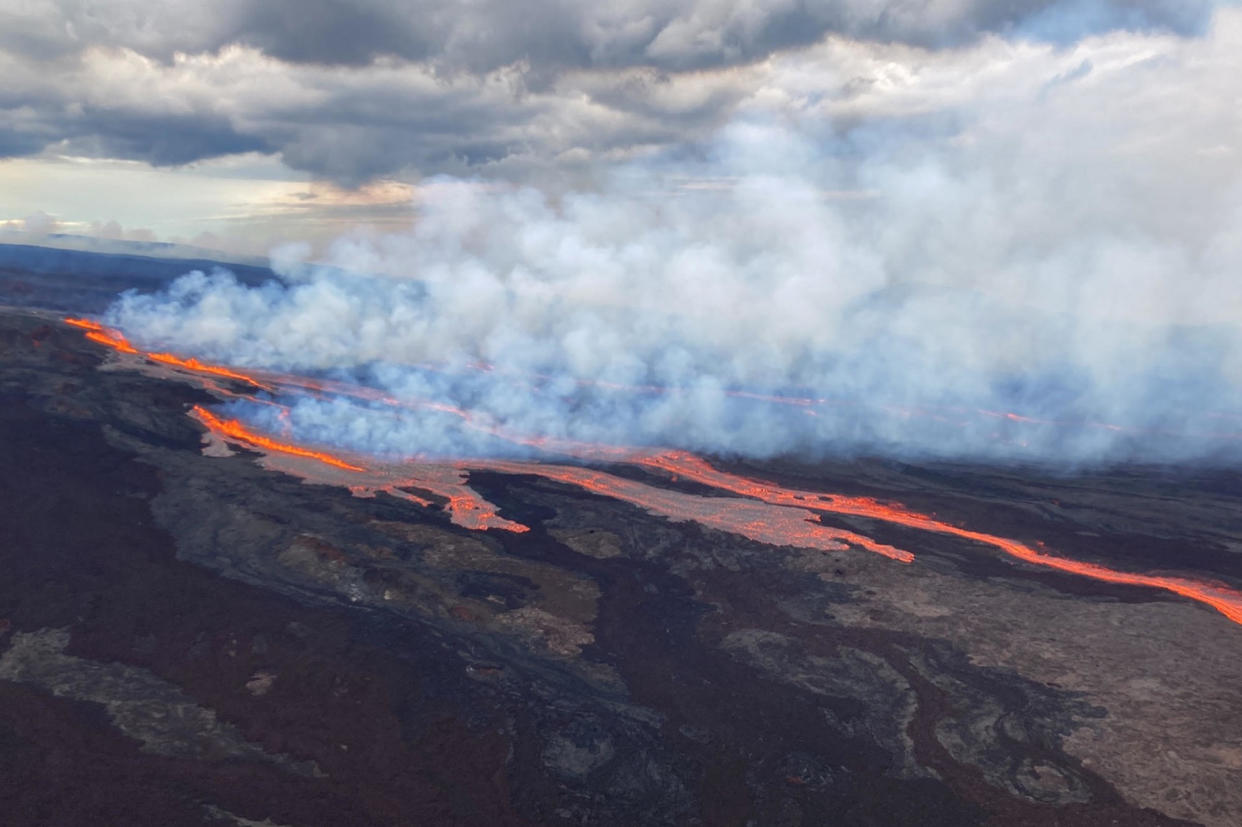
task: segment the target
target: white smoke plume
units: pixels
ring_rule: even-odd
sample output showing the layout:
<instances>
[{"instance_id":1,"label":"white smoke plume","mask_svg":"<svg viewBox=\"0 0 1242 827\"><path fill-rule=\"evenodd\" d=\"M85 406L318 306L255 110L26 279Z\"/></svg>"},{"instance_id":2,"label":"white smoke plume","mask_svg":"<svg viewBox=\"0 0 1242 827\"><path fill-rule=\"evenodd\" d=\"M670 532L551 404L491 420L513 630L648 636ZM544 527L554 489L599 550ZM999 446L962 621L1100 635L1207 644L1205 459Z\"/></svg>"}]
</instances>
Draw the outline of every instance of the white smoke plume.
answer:
<instances>
[{"instance_id":1,"label":"white smoke plume","mask_svg":"<svg viewBox=\"0 0 1242 827\"><path fill-rule=\"evenodd\" d=\"M480 180L433 179L420 186L418 220L403 236L341 239L323 264L307 264L289 248L273 259L285 282L246 288L224 273L187 275L159 295L125 295L107 317L138 342L238 365L351 375L403 397L446 401L519 433L634 445L666 445L741 455L875 451L928 456L1066 461L1238 456L1242 426L1242 180L1236 55L1242 52L1242 15L1222 9L1204 39L1117 33L1065 49L992 39L961 53L927 53L896 46L869 61L919 61L919 76L892 93L872 85L823 101L806 92L816 56L769 65L765 90L712 145L599 173L598 186L568 192ZM293 423L303 438L383 453L458 455L518 450L439 414L404 417L354 403L306 401L294 408ZM762 394L826 399L809 406L760 400ZM854 67L837 55L836 74Z\"/></svg>"}]
</instances>

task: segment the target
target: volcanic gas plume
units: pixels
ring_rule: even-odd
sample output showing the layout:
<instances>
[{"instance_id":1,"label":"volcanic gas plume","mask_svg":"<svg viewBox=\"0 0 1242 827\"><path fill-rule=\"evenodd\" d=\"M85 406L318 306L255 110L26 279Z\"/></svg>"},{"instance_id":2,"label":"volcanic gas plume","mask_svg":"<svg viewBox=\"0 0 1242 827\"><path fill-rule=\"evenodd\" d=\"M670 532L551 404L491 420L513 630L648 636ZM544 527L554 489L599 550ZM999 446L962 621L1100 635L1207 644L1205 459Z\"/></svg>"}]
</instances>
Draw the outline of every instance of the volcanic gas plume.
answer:
<instances>
[{"instance_id":1,"label":"volcanic gas plume","mask_svg":"<svg viewBox=\"0 0 1242 827\"><path fill-rule=\"evenodd\" d=\"M492 425L468 411L434 401L392 398L373 388L292 375L254 374L243 369L207 364L200 360L138 350L122 333L90 320L70 318L65 323L83 329L88 339L113 349L125 363L137 367L147 360L171 376L194 377L233 402L276 411L277 421L285 422L297 399L334 397L384 406L384 415L398 420L432 415L451 417L460 427L481 430L489 437L544 451L540 458L521 461L510 459L385 458L333 450L265 432L197 405L190 412L211 435L265 455L276 467L314 481L343 485L362 497L384 492L422 507L443 506L454 523L475 530L498 529L521 533L530 528L506 518L468 486L469 471L479 470L540 477L634 505L674 521L689 521L766 544L834 551L857 548L905 563L917 562L914 554L855 532L821 524L819 514L886 523L959 538L1024 563L1109 583L1164 590L1210 606L1235 623L1242 624L1242 593L1227 586L1181 576L1130 572L1063 557L1032 544L958 526L892 502L791 488L730 473L687 451L643 449L526 437ZM654 478L651 484L567 461L619 463L644 470ZM687 481L718 492L712 496L685 493L655 481ZM242 392L221 389L215 379L226 378L245 388ZM768 404L787 405L787 399L767 399Z\"/></svg>"},{"instance_id":2,"label":"volcanic gas plume","mask_svg":"<svg viewBox=\"0 0 1242 827\"><path fill-rule=\"evenodd\" d=\"M850 141L760 119L732 125L710 139L702 160L637 162L572 191L457 179L430 179L418 187L417 218L406 232L372 238L345 237L310 264L308 251L280 250L273 263L280 280L248 287L224 271L188 273L162 292L124 295L105 316L147 350L189 354L219 364L349 380L399 399L422 399L463 410L488 427L534 438L680 449L753 458L855 454L1047 463L1054 466L1132 460L1231 460L1242 453L1242 338L1233 309L1242 305L1236 168L1171 181L1146 160L1155 149L1146 123L1092 122L1100 89L1082 83L1014 102L1014 121L962 112L956 141L929 142L920 134ZM528 448L435 418L395 426L378 410L305 399L292 417L304 438L366 453L526 457ZM1106 125L1111 139L1068 150L1054 140L1038 146L1046 154L1014 152L1037 142L1013 131L1053 114L1085 121L1067 134L1093 134ZM1143 153L1113 151L1141 144Z\"/></svg>"}]
</instances>

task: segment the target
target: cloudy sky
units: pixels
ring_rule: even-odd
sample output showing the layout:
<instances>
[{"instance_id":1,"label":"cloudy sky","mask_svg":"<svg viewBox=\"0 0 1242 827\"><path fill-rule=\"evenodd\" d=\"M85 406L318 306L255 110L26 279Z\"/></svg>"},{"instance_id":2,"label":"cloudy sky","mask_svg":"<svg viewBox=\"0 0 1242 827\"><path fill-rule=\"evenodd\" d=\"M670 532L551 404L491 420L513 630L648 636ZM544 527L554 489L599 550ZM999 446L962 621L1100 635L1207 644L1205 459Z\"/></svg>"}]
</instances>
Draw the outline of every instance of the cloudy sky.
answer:
<instances>
[{"instance_id":1,"label":"cloudy sky","mask_svg":"<svg viewBox=\"0 0 1242 827\"><path fill-rule=\"evenodd\" d=\"M321 249L334 236L396 232L413 220L423 187L434 177L533 184L546 193L589 190L619 170L660 170L657 186L673 190L726 186L734 177L738 129L760 129L749 139L776 145L796 133L795 159L830 197L867 199L878 182L852 180L845 166L858 155L979 151L1062 158L1073 133L1086 155L1146 152L1171 175L1210 178L1236 162L1239 21L1231 5L1202 0L625 0L609 4L566 0L478 0L468 3L384 0L167 0L5 0L0 7L0 223L10 237L60 231L116 238L176 240L260 255L281 242L308 240Z\"/></svg>"},{"instance_id":2,"label":"cloudy sky","mask_svg":"<svg viewBox=\"0 0 1242 827\"><path fill-rule=\"evenodd\" d=\"M1037 457L1078 459L1242 449L1242 7L1212 0L629 0L477 0L467 3L383 0L4 0L0 15L0 239L45 240L54 233L191 243L233 255L271 255L284 283L251 290L220 276L189 275L159 295L123 299L107 317L142 344L241 365L365 374L394 392L443 397L526 432L760 454L847 445L969 456L1027 450ZM383 450L391 427L358 412L316 409L305 414L318 439ZM550 382L547 398L516 394L510 381L436 385L410 366L485 364L506 376L542 376ZM843 403L835 409L773 415L739 399L805 390ZM400 450L463 451L451 433L402 435ZM997 432L997 411L1016 412L1045 426ZM676 387L660 398L611 393L609 387ZM911 418L909 410L958 412Z\"/></svg>"}]
</instances>

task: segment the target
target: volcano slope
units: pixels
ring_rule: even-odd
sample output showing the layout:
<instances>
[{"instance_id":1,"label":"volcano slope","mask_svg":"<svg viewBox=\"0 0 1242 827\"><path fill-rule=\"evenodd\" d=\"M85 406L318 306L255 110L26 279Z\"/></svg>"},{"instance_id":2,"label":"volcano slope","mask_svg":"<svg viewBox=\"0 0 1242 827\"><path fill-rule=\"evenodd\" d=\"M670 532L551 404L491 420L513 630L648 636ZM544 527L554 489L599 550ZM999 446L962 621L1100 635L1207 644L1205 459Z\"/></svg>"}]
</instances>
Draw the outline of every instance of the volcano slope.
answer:
<instances>
[{"instance_id":1,"label":"volcano slope","mask_svg":"<svg viewBox=\"0 0 1242 827\"><path fill-rule=\"evenodd\" d=\"M156 363L138 371L51 314L11 309L0 314L0 555L0 809L7 824L455 824L1230 825L1242 822L1242 627L1211 606L1160 589L1113 583L1017 561L979 540L856 514L820 514L821 523L914 555L909 563L848 543L835 550L776 545L510 466L469 471L469 486L523 531L462 527L434 495L429 508L387 491L360 498L343 485L310 484L249 445L216 439L192 413L231 390L224 378L213 393ZM715 468L793 488L892 501L970 531L1044 545L1062 557L1131 572L1176 576L1234 591L1242 584L1242 478L1220 469L1125 468L1067 478L1006 469L857 460L814 464L770 463ZM721 497L702 483L631 465L616 474L674 497Z\"/></svg>"}]
</instances>

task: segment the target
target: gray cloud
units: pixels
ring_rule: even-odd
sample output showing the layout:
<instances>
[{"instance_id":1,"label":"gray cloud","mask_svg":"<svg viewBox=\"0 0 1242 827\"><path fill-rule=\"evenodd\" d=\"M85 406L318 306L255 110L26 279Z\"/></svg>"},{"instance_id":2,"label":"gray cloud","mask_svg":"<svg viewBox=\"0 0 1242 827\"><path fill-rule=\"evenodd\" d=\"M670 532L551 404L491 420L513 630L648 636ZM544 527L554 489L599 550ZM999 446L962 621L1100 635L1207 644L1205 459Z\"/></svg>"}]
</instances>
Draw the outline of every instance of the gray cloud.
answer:
<instances>
[{"instance_id":1,"label":"gray cloud","mask_svg":"<svg viewBox=\"0 0 1242 827\"><path fill-rule=\"evenodd\" d=\"M255 151L264 152L273 148L263 136L241 134L227 117L196 113L143 113L84 107L80 115L61 137L68 151L76 154L120 158L141 159L155 165L180 165L210 157Z\"/></svg>"},{"instance_id":2,"label":"gray cloud","mask_svg":"<svg viewBox=\"0 0 1242 827\"><path fill-rule=\"evenodd\" d=\"M325 269L280 262L290 282L253 290L222 276L190 275L165 294L126 297L109 318L145 344L246 365L359 374L401 397L446 400L521 432L615 443L661 444L761 456L784 451L881 450L928 455L1094 461L1126 457L1239 456L1242 416L1242 285L1235 276L1242 264L1242 113L1212 104L1235 96L1242 15L1234 11L1204 40L1130 37L1104 40L1080 51L1036 50L997 41L954 56L844 46L820 56L846 79L871 71L877 79L838 96L787 104L822 85L814 55L772 64L765 90L697 154L642 159L603 175L594 188L561 193L482 180L438 179L419 187L419 220L407 233L338 242ZM379 452L461 454L481 447L450 418L422 416L394 424L391 409L309 401L293 412L298 436ZM822 397L814 406L768 404L735 391ZM834 114L869 113L845 133L832 126ZM481 360L496 367L490 374L467 369Z\"/></svg>"},{"instance_id":3,"label":"gray cloud","mask_svg":"<svg viewBox=\"0 0 1242 827\"><path fill-rule=\"evenodd\" d=\"M174 165L244 151L277 152L294 167L349 184L406 170L424 173L582 163L585 158L694 143L731 117L739 101L755 91L754 79L734 75L759 61L836 38L937 48L960 47L990 33L1071 43L1087 34L1121 28L1196 34L1203 30L1215 5L1209 0L924 0L920 2L649 0L605 4L551 0L449 4L387 0L180 0L154 4L132 0L32 0L0 10L0 67L7 79L0 97L0 155L29 155L48 148ZM693 86L711 90L697 97L684 91Z\"/></svg>"},{"instance_id":4,"label":"gray cloud","mask_svg":"<svg viewBox=\"0 0 1242 827\"><path fill-rule=\"evenodd\" d=\"M535 69L648 66L672 71L723 66L759 59L776 51L807 45L830 35L933 47L963 44L992 31L1067 42L1109 29L1165 29L1186 35L1202 31L1212 7L1211 0L934 0L899 2L876 0L778 0L771 2L704 0L633 0L607 4L549 0L515 3L498 0L465 4L393 0L223 0L210 4L184 0L154 4L125 0L32 0L19 10L0 14L0 46L34 57L60 56L92 45L128 48L166 61L179 52L215 51L233 42L254 46L283 61L363 66L384 55L415 61L431 60L446 68L485 72L523 60Z\"/></svg>"}]
</instances>

